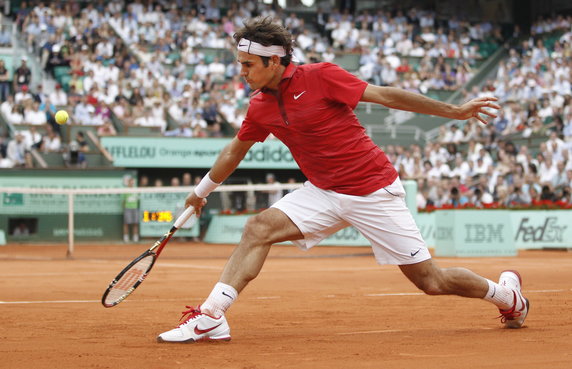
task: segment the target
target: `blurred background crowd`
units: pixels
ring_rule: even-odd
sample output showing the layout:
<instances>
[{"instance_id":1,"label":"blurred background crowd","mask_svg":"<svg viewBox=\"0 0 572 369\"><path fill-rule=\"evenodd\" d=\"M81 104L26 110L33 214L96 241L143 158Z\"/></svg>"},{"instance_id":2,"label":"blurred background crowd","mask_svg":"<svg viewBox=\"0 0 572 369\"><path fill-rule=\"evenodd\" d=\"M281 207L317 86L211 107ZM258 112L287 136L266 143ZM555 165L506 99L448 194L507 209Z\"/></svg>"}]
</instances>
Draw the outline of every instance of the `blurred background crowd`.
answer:
<instances>
[{"instance_id":1,"label":"blurred background crowd","mask_svg":"<svg viewBox=\"0 0 572 369\"><path fill-rule=\"evenodd\" d=\"M416 180L419 188L418 203L419 208L492 204L515 206L545 202L569 203L572 181L572 16L559 15L537 19L528 30L487 21L468 21L460 17L445 17L434 10L421 8L391 9L386 7L364 11L326 6L319 7L310 19L286 12L276 2L232 1L223 13L216 0L196 1L99 1L88 2L23 1L20 9L11 16L29 52L57 82L50 90L33 80L27 55L18 59L10 81L5 63L0 58L0 112L9 124L30 126L9 138L6 131L0 141L0 167L34 167L29 153L32 148L45 152L71 152L69 145L61 138L61 128L53 120L54 111L63 107L68 110L74 124L97 127L99 137L118 134L117 120L126 126L155 127L159 135L181 137L231 137L238 130L247 110L250 91L239 75L239 65L234 61L232 35L246 17L271 16L291 30L295 40L294 54L299 63L336 62L348 54L359 54L358 65L351 72L373 84L399 87L423 94L433 91L462 91L463 100L484 95L495 95L503 108L498 117L485 126L474 120L442 125L437 138L423 145L382 145L402 178ZM483 62L501 47L509 52L500 62L493 76L468 90L463 88ZM77 151L89 150L81 132L73 138ZM11 38L0 31L0 44L8 45ZM540 136L532 146L521 139Z\"/></svg>"}]
</instances>

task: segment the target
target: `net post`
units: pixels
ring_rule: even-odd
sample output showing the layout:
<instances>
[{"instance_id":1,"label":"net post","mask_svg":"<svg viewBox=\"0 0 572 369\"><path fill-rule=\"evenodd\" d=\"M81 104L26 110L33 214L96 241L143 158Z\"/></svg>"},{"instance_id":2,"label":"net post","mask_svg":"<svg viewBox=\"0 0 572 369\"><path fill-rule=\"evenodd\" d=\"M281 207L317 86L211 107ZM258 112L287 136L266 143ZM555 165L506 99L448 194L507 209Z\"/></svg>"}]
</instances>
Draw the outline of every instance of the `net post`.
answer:
<instances>
[{"instance_id":1,"label":"net post","mask_svg":"<svg viewBox=\"0 0 572 369\"><path fill-rule=\"evenodd\" d=\"M68 259L72 259L74 251L74 193L72 192L68 194L68 247L66 255Z\"/></svg>"}]
</instances>

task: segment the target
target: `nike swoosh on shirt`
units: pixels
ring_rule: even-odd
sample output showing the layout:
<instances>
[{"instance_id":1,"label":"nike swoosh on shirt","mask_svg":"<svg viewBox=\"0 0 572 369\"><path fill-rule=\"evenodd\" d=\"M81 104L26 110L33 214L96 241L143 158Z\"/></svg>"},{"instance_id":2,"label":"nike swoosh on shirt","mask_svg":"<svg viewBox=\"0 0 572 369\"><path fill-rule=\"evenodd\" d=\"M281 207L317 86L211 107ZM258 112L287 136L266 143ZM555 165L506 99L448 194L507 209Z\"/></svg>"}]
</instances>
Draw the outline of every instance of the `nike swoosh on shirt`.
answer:
<instances>
[{"instance_id":1,"label":"nike swoosh on shirt","mask_svg":"<svg viewBox=\"0 0 572 369\"><path fill-rule=\"evenodd\" d=\"M219 324L210 328L204 329L202 329L198 328L198 325L195 326L194 331L195 334L199 335L207 333L219 327L222 323Z\"/></svg>"},{"instance_id":2,"label":"nike swoosh on shirt","mask_svg":"<svg viewBox=\"0 0 572 369\"><path fill-rule=\"evenodd\" d=\"M302 96L306 91L301 92L300 94L296 95L294 93L294 99L296 100Z\"/></svg>"},{"instance_id":3,"label":"nike swoosh on shirt","mask_svg":"<svg viewBox=\"0 0 572 369\"><path fill-rule=\"evenodd\" d=\"M412 258L413 257L418 254L421 249L416 250L415 252L411 252L410 254Z\"/></svg>"}]
</instances>

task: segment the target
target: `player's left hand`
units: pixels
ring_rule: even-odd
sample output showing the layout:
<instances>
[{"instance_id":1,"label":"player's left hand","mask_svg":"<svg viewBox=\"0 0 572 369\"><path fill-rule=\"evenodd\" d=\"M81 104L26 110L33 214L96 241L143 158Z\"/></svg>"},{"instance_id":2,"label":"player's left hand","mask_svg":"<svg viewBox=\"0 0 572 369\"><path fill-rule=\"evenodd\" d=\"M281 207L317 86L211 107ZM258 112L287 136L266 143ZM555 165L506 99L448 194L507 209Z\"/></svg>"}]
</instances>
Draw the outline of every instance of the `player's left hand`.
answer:
<instances>
[{"instance_id":1,"label":"player's left hand","mask_svg":"<svg viewBox=\"0 0 572 369\"><path fill-rule=\"evenodd\" d=\"M495 97L479 97L471 100L459 106L459 115L458 120L466 120L472 118L474 118L485 124L488 123L485 117L481 116L481 114L485 115L492 118L496 118L498 116L490 109L498 110L502 108L497 104L493 102L499 99Z\"/></svg>"}]
</instances>

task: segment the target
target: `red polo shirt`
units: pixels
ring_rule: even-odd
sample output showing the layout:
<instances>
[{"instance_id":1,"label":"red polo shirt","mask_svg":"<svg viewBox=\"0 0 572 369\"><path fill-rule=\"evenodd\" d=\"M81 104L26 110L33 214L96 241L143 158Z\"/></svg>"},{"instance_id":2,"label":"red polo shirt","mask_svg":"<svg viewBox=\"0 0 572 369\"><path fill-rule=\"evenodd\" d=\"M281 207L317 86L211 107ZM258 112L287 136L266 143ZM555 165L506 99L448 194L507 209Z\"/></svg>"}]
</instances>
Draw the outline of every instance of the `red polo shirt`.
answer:
<instances>
[{"instance_id":1,"label":"red polo shirt","mask_svg":"<svg viewBox=\"0 0 572 369\"><path fill-rule=\"evenodd\" d=\"M362 96L367 84L336 65L329 63L320 63L297 66L291 63L285 70L278 91L262 90L251 98L249 109L238 134L239 140L263 142L271 132L288 147L304 175L316 186L322 189L350 195L366 195L390 184L397 178L397 173L382 150L368 137L353 111Z\"/></svg>"}]
</instances>

